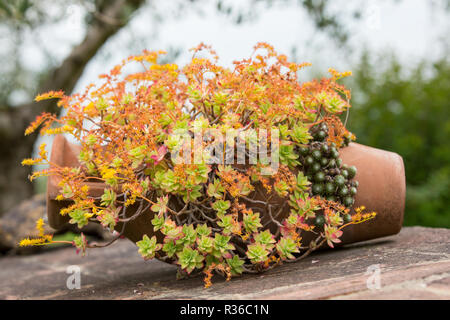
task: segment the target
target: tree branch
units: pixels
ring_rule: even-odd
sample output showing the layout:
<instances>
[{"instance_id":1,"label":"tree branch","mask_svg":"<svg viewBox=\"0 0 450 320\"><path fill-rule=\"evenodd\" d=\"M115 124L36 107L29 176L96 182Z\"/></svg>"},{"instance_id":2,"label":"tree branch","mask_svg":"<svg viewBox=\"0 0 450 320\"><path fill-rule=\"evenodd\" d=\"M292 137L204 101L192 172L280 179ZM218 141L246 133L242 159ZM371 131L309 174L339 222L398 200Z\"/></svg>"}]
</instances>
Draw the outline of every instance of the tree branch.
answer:
<instances>
[{"instance_id":1,"label":"tree branch","mask_svg":"<svg viewBox=\"0 0 450 320\"><path fill-rule=\"evenodd\" d=\"M46 92L52 90L62 90L67 94L71 93L89 61L93 58L98 51L110 37L117 33L129 20L130 13L135 12L146 0L110 0L103 2L101 7L93 15L93 20L89 25L85 36L81 43L74 47L71 53L64 60L61 65L50 71L46 79L39 88L37 92ZM59 111L54 101L49 100L38 103L32 102L0 111L0 129L3 133L13 137L17 137L23 135L23 131L35 117L45 111L55 113Z\"/></svg>"}]
</instances>

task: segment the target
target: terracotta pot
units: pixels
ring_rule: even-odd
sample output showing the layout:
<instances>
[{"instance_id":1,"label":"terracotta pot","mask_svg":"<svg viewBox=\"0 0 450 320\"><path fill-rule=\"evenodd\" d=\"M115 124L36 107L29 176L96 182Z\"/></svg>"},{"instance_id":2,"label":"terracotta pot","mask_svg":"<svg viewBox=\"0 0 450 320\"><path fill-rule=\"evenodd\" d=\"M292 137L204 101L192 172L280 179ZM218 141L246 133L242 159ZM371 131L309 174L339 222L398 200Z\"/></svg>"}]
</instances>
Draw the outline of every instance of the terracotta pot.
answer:
<instances>
[{"instance_id":1,"label":"terracotta pot","mask_svg":"<svg viewBox=\"0 0 450 320\"><path fill-rule=\"evenodd\" d=\"M340 150L340 156L345 164L357 166L357 174L355 179L359 181L358 192L355 199L354 208L363 205L369 210L378 212L376 218L364 223L347 227L342 238L344 244L367 240L396 234L400 231L403 221L405 197L405 177L403 161L398 154L354 143ZM59 194L58 177L54 176L48 178L47 199L47 206L49 225L55 229L60 229L68 222L69 216L60 216L59 211L71 203L67 201L58 201L54 199ZM77 157L81 147L70 143L62 136L56 136L52 147L51 162L63 166L74 167L79 165ZM148 213L141 215L136 219L128 222L124 232L125 237L134 242L140 241L145 233L150 236L154 235L152 223L153 213L148 209ZM90 196L101 196L105 187L104 183L87 183L90 188ZM127 212L128 216L132 215L137 208L132 206ZM120 224L116 226L116 230L121 230L122 226ZM161 237L160 232L156 236Z\"/></svg>"},{"instance_id":2,"label":"terracotta pot","mask_svg":"<svg viewBox=\"0 0 450 320\"><path fill-rule=\"evenodd\" d=\"M352 243L397 234L401 229L403 222L405 203L406 185L404 165L402 157L395 153L370 147L356 143L351 143L349 146L340 150L340 156L345 164L357 166L357 173L355 178L359 183L358 192L355 199L354 207L358 207L363 205L370 211L375 211L377 214L376 218L361 224L353 225L345 229L342 239L344 243Z\"/></svg>"}]
</instances>

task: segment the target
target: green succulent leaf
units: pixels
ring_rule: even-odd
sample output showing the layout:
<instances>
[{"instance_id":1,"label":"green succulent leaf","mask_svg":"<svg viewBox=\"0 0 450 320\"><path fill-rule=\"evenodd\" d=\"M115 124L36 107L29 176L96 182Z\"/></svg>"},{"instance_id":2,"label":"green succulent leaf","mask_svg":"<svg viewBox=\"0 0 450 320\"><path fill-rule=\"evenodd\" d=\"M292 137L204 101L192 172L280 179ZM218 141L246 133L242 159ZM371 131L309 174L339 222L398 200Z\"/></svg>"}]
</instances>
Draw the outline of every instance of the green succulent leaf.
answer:
<instances>
[{"instance_id":1,"label":"green succulent leaf","mask_svg":"<svg viewBox=\"0 0 450 320\"><path fill-rule=\"evenodd\" d=\"M222 233L225 235L227 235L231 234L234 226L233 222L233 216L229 214L230 215L224 215L219 222L216 223L223 229Z\"/></svg>"},{"instance_id":2,"label":"green succulent leaf","mask_svg":"<svg viewBox=\"0 0 450 320\"><path fill-rule=\"evenodd\" d=\"M297 177L297 188L302 191L306 191L309 187L311 184L312 183L308 181L307 177L305 177L302 171L299 171Z\"/></svg>"},{"instance_id":3,"label":"green succulent leaf","mask_svg":"<svg viewBox=\"0 0 450 320\"><path fill-rule=\"evenodd\" d=\"M177 252L181 250L182 246L178 245L176 245L174 241L170 240L164 244L162 248L162 250L166 253L169 258L172 258L175 254Z\"/></svg>"},{"instance_id":4,"label":"green succulent leaf","mask_svg":"<svg viewBox=\"0 0 450 320\"><path fill-rule=\"evenodd\" d=\"M154 231L157 231L163 228L165 220L163 216L159 217L160 216L155 215L151 222L154 227Z\"/></svg>"},{"instance_id":5,"label":"green succulent leaf","mask_svg":"<svg viewBox=\"0 0 450 320\"><path fill-rule=\"evenodd\" d=\"M105 189L104 192L104 193L101 197L101 205L106 207L110 206L114 204L116 200L116 194L113 190L109 189Z\"/></svg>"},{"instance_id":6,"label":"green succulent leaf","mask_svg":"<svg viewBox=\"0 0 450 320\"><path fill-rule=\"evenodd\" d=\"M298 156L294 151L294 146L291 142L287 141L282 141L279 148L279 152L280 162L285 165L289 166L290 168L294 168L300 164L299 160L298 162L297 160Z\"/></svg>"},{"instance_id":7,"label":"green succulent leaf","mask_svg":"<svg viewBox=\"0 0 450 320\"><path fill-rule=\"evenodd\" d=\"M97 217L103 227L108 228L112 232L117 223L118 218L115 213L109 210L103 210L102 214Z\"/></svg>"},{"instance_id":8,"label":"green succulent leaf","mask_svg":"<svg viewBox=\"0 0 450 320\"><path fill-rule=\"evenodd\" d=\"M299 122L292 128L291 135L292 140L300 144L307 144L312 138L311 133L310 135L309 130L303 123Z\"/></svg>"},{"instance_id":9,"label":"green succulent leaf","mask_svg":"<svg viewBox=\"0 0 450 320\"><path fill-rule=\"evenodd\" d=\"M283 180L281 180L274 184L274 189L280 197L284 197L288 195L289 185Z\"/></svg>"},{"instance_id":10,"label":"green succulent leaf","mask_svg":"<svg viewBox=\"0 0 450 320\"><path fill-rule=\"evenodd\" d=\"M188 245L195 243L197 236L196 230L194 229L193 225L183 225L182 230L182 234L183 234L181 238L177 240L177 244Z\"/></svg>"},{"instance_id":11,"label":"green succulent leaf","mask_svg":"<svg viewBox=\"0 0 450 320\"><path fill-rule=\"evenodd\" d=\"M243 223L245 230L249 233L253 233L258 231L258 228L262 227L262 226L259 213L255 212L250 212L248 213L244 213L243 216Z\"/></svg>"},{"instance_id":12,"label":"green succulent leaf","mask_svg":"<svg viewBox=\"0 0 450 320\"><path fill-rule=\"evenodd\" d=\"M199 225L197 225L196 231L199 236L209 236L211 233L211 228L207 226L206 222L205 224Z\"/></svg>"},{"instance_id":13,"label":"green succulent leaf","mask_svg":"<svg viewBox=\"0 0 450 320\"><path fill-rule=\"evenodd\" d=\"M269 252L264 245L258 243L254 243L256 244L249 245L246 253L251 262L255 264L256 263L262 263L266 261L269 254Z\"/></svg>"},{"instance_id":14,"label":"green succulent leaf","mask_svg":"<svg viewBox=\"0 0 450 320\"><path fill-rule=\"evenodd\" d=\"M89 218L93 215L88 213L84 210L78 208L73 210L69 213L70 218L69 223L73 224L77 224L78 228L80 228L80 229L87 225L89 221Z\"/></svg>"},{"instance_id":15,"label":"green succulent leaf","mask_svg":"<svg viewBox=\"0 0 450 320\"><path fill-rule=\"evenodd\" d=\"M208 185L207 192L208 196L213 197L217 199L221 199L223 197L223 193L225 190L224 186L221 184L219 179L215 179L214 182L215 183L211 183Z\"/></svg>"},{"instance_id":16,"label":"green succulent leaf","mask_svg":"<svg viewBox=\"0 0 450 320\"><path fill-rule=\"evenodd\" d=\"M265 230L254 235L254 238L255 242L260 244L265 245L266 248L270 250L271 249L275 246L272 244L276 242L274 235L271 234L270 230Z\"/></svg>"},{"instance_id":17,"label":"green succulent leaf","mask_svg":"<svg viewBox=\"0 0 450 320\"><path fill-rule=\"evenodd\" d=\"M72 198L74 194L73 193L72 187L70 185L66 184L64 184L62 188L62 193L63 197L67 199Z\"/></svg>"},{"instance_id":18,"label":"green succulent leaf","mask_svg":"<svg viewBox=\"0 0 450 320\"><path fill-rule=\"evenodd\" d=\"M87 247L87 240L84 234L82 232L79 236L75 236L73 240L73 245L77 248L77 252L81 252L83 256L85 255Z\"/></svg>"},{"instance_id":19,"label":"green succulent leaf","mask_svg":"<svg viewBox=\"0 0 450 320\"><path fill-rule=\"evenodd\" d=\"M233 244L229 243L231 237L229 236L222 235L218 233L215 234L214 243L215 255L218 256L223 256L229 250L234 250L235 248Z\"/></svg>"},{"instance_id":20,"label":"green succulent leaf","mask_svg":"<svg viewBox=\"0 0 450 320\"><path fill-rule=\"evenodd\" d=\"M167 212L168 204L168 197L167 195L157 199L157 203L156 203L151 206L151 210L159 215L161 215Z\"/></svg>"},{"instance_id":21,"label":"green succulent leaf","mask_svg":"<svg viewBox=\"0 0 450 320\"><path fill-rule=\"evenodd\" d=\"M231 272L233 275L237 275L242 274L243 270L242 264L243 266L244 262L242 259L240 259L238 255L234 255L232 258L226 259L226 261L231 270Z\"/></svg>"},{"instance_id":22,"label":"green succulent leaf","mask_svg":"<svg viewBox=\"0 0 450 320\"><path fill-rule=\"evenodd\" d=\"M146 155L145 152L148 146L142 145L132 149L127 153L132 161L132 168L137 168L143 161Z\"/></svg>"},{"instance_id":23,"label":"green succulent leaf","mask_svg":"<svg viewBox=\"0 0 450 320\"><path fill-rule=\"evenodd\" d=\"M218 213L218 215L219 217L225 214L226 212L230 207L231 206L230 201L226 200L219 200L215 202L214 202L212 206Z\"/></svg>"},{"instance_id":24,"label":"green succulent leaf","mask_svg":"<svg viewBox=\"0 0 450 320\"><path fill-rule=\"evenodd\" d=\"M279 240L279 241L276 246L276 248L280 256L283 260L286 259L293 259L296 257L292 254L294 253L298 253L299 251L298 246L295 240L290 237L284 237Z\"/></svg>"},{"instance_id":25,"label":"green succulent leaf","mask_svg":"<svg viewBox=\"0 0 450 320\"><path fill-rule=\"evenodd\" d=\"M203 267L203 263L204 257L200 255L198 251L186 246L187 247L184 247L182 252L177 253L178 259L177 263L189 274L196 268L201 268Z\"/></svg>"},{"instance_id":26,"label":"green succulent leaf","mask_svg":"<svg viewBox=\"0 0 450 320\"><path fill-rule=\"evenodd\" d=\"M203 253L210 253L213 251L214 247L214 239L210 237L206 236L202 236L202 237L197 239L197 243L199 250Z\"/></svg>"},{"instance_id":27,"label":"green succulent leaf","mask_svg":"<svg viewBox=\"0 0 450 320\"><path fill-rule=\"evenodd\" d=\"M138 251L145 260L152 259L155 255L157 251L161 249L161 244L157 243L156 235L151 238L150 238L146 235L144 235L142 240L137 242L136 245L137 245L139 249Z\"/></svg>"}]
</instances>

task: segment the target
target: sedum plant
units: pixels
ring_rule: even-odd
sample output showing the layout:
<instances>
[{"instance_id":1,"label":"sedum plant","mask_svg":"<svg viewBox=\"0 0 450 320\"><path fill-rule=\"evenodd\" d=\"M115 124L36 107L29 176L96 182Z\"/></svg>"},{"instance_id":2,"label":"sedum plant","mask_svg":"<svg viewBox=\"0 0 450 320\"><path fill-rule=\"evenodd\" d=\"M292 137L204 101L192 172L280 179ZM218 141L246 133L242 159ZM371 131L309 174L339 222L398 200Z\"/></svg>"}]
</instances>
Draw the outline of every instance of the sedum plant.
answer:
<instances>
[{"instance_id":1,"label":"sedum plant","mask_svg":"<svg viewBox=\"0 0 450 320\"><path fill-rule=\"evenodd\" d=\"M36 101L56 98L65 115L60 118L45 112L30 125L24 134L29 134L39 128L42 135L68 134L80 144L79 167L62 167L50 162L43 144L37 159L24 159L23 165L48 164L49 168L32 174L31 179L42 176L55 175L60 177L58 200L71 200L73 204L61 210L60 215L69 215L71 223L82 227L95 220L116 234L112 242L122 236L128 222L142 215L151 221L154 231L137 242L139 254L145 259L155 258L179 265L179 276L201 272L205 273L205 285L209 286L214 272L227 278L247 272L254 273L268 270L282 263L300 260L325 243L331 247L338 244L346 226L363 222L374 217L375 213L366 213L362 207L349 214L357 191L356 168L345 165L339 157L339 150L355 139L338 117L350 108L348 90L336 81L350 74L330 69L331 77L303 83L298 82L297 72L309 64L295 64L265 43L258 43L251 58L235 62L232 69L217 65L218 57L212 49L202 44L193 49L192 60L182 70L176 64L158 64L158 58L163 52L144 52L140 55L130 57L100 77L101 85L89 85L83 93L67 96L62 92L49 92L36 97ZM24 239L20 245L41 245L55 243L51 235L45 235L39 220L39 237ZM89 243L82 234L72 242L80 252L100 245ZM104 193L99 197L91 196L86 182L104 183ZM266 158L254 153L255 141L260 150L267 151ZM240 147L240 160L232 151ZM220 135L205 135L210 130ZM262 131L265 135L247 134Z\"/></svg>"}]
</instances>

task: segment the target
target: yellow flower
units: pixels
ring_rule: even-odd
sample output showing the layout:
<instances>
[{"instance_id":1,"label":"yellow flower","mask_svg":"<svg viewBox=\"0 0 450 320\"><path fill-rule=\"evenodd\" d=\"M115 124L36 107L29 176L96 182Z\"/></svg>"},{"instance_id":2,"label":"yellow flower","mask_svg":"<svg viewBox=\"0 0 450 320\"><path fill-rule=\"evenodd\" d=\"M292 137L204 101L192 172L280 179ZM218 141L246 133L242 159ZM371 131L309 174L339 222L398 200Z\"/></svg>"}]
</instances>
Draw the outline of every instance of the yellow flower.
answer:
<instances>
[{"instance_id":1,"label":"yellow flower","mask_svg":"<svg viewBox=\"0 0 450 320\"><path fill-rule=\"evenodd\" d=\"M64 92L62 91L49 91L49 92L42 94L40 94L35 97L35 101L38 102L44 100L57 98L59 99L63 97L64 96Z\"/></svg>"},{"instance_id":2,"label":"yellow flower","mask_svg":"<svg viewBox=\"0 0 450 320\"><path fill-rule=\"evenodd\" d=\"M85 112L88 113L94 110L95 110L95 106L93 102L90 102L84 109Z\"/></svg>"},{"instance_id":3,"label":"yellow flower","mask_svg":"<svg viewBox=\"0 0 450 320\"><path fill-rule=\"evenodd\" d=\"M83 185L80 190L82 191L80 192L84 195L87 194L89 190L89 186L87 185Z\"/></svg>"},{"instance_id":4,"label":"yellow flower","mask_svg":"<svg viewBox=\"0 0 450 320\"><path fill-rule=\"evenodd\" d=\"M19 246L21 247L30 246L42 245L51 243L52 239L52 235L42 235L41 237L32 239L28 238L23 239L19 242Z\"/></svg>"},{"instance_id":5,"label":"yellow flower","mask_svg":"<svg viewBox=\"0 0 450 320\"><path fill-rule=\"evenodd\" d=\"M44 234L44 222L42 218L40 218L36 223L36 228L39 232L39 236L42 237Z\"/></svg>"},{"instance_id":6,"label":"yellow flower","mask_svg":"<svg viewBox=\"0 0 450 320\"><path fill-rule=\"evenodd\" d=\"M22 247L37 245L43 244L45 241L45 240L40 238L38 239L33 239L25 238L20 241L19 246Z\"/></svg>"},{"instance_id":7,"label":"yellow flower","mask_svg":"<svg viewBox=\"0 0 450 320\"><path fill-rule=\"evenodd\" d=\"M28 159L24 159L21 164L24 166L26 165L30 166L35 164L37 161L33 159L29 158Z\"/></svg>"},{"instance_id":8,"label":"yellow flower","mask_svg":"<svg viewBox=\"0 0 450 320\"><path fill-rule=\"evenodd\" d=\"M47 171L38 171L34 172L31 176L30 174L29 179L31 181L35 180L35 179L43 176L48 175Z\"/></svg>"},{"instance_id":9,"label":"yellow flower","mask_svg":"<svg viewBox=\"0 0 450 320\"><path fill-rule=\"evenodd\" d=\"M135 203L136 199L136 196L132 195L131 197L126 200L125 205L127 207Z\"/></svg>"},{"instance_id":10,"label":"yellow flower","mask_svg":"<svg viewBox=\"0 0 450 320\"><path fill-rule=\"evenodd\" d=\"M39 147L39 154L42 159L46 159L47 158L46 155L47 155L46 151L45 147L46 149L46 143L42 143Z\"/></svg>"},{"instance_id":11,"label":"yellow flower","mask_svg":"<svg viewBox=\"0 0 450 320\"><path fill-rule=\"evenodd\" d=\"M68 133L72 133L74 131L74 127L73 127L69 125L64 125L62 128L63 132Z\"/></svg>"},{"instance_id":12,"label":"yellow flower","mask_svg":"<svg viewBox=\"0 0 450 320\"><path fill-rule=\"evenodd\" d=\"M360 213L366 209L366 207L365 206L361 206L357 208L355 208L355 212L358 213Z\"/></svg>"},{"instance_id":13,"label":"yellow flower","mask_svg":"<svg viewBox=\"0 0 450 320\"><path fill-rule=\"evenodd\" d=\"M62 127L58 127L56 128L51 128L47 129L42 132L42 135L54 135L63 133L63 129Z\"/></svg>"},{"instance_id":14,"label":"yellow flower","mask_svg":"<svg viewBox=\"0 0 450 320\"><path fill-rule=\"evenodd\" d=\"M352 75L352 73L351 71L339 72L332 68L329 68L328 72L332 74L332 76L333 80L337 80L342 78L347 77Z\"/></svg>"},{"instance_id":15,"label":"yellow flower","mask_svg":"<svg viewBox=\"0 0 450 320\"><path fill-rule=\"evenodd\" d=\"M116 171L114 169L108 168L103 170L102 171L102 178L106 180L108 179L112 179L115 178Z\"/></svg>"}]
</instances>

